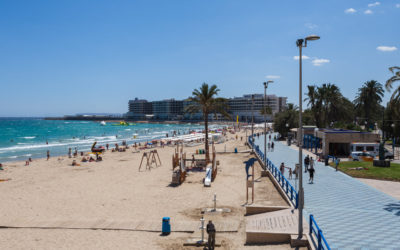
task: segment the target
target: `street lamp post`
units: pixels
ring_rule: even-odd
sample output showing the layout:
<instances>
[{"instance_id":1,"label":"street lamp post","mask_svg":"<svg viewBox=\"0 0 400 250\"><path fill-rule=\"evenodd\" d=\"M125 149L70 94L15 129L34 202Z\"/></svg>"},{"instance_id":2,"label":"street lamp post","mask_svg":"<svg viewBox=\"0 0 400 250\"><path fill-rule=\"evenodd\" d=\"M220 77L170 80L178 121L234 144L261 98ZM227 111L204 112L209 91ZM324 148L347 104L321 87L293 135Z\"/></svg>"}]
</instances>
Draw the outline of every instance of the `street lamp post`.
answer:
<instances>
[{"instance_id":1,"label":"street lamp post","mask_svg":"<svg viewBox=\"0 0 400 250\"><path fill-rule=\"evenodd\" d=\"M254 95L252 95L252 103L251 107L252 117L251 134L251 138L253 145L254 143ZM252 152L254 152L253 146L252 148Z\"/></svg>"},{"instance_id":2,"label":"street lamp post","mask_svg":"<svg viewBox=\"0 0 400 250\"><path fill-rule=\"evenodd\" d=\"M393 158L394 160L395 150L395 138L394 134L395 124L393 123L391 124L392 130L392 146Z\"/></svg>"},{"instance_id":3,"label":"street lamp post","mask_svg":"<svg viewBox=\"0 0 400 250\"><path fill-rule=\"evenodd\" d=\"M307 46L307 41L317 40L321 37L315 35L311 35L303 39L298 39L296 44L299 49L299 127L298 136L299 144L298 142L299 148L299 189L298 212L298 216L299 220L298 229L298 239L301 239L303 235L303 216L304 198L303 179L302 172L303 174L302 167L302 138L302 99L302 48ZM304 41L304 46L303 44Z\"/></svg>"},{"instance_id":4,"label":"street lamp post","mask_svg":"<svg viewBox=\"0 0 400 250\"><path fill-rule=\"evenodd\" d=\"M271 80L268 81L263 83L264 85L264 103L263 107L264 109L264 164L266 161L267 156L266 151L267 138L266 131L266 105L265 107L266 101L266 91L269 83L273 83L273 81Z\"/></svg>"}]
</instances>

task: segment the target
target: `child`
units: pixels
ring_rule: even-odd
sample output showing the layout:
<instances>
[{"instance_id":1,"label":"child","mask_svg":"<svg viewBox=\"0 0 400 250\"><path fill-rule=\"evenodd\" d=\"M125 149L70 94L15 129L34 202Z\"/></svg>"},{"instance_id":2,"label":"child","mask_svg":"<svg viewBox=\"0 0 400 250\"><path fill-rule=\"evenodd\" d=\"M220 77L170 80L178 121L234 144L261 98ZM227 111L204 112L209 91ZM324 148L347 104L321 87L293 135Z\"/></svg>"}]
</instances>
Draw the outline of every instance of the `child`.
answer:
<instances>
[{"instance_id":1,"label":"child","mask_svg":"<svg viewBox=\"0 0 400 250\"><path fill-rule=\"evenodd\" d=\"M292 168L289 168L289 178L291 181L292 177Z\"/></svg>"}]
</instances>

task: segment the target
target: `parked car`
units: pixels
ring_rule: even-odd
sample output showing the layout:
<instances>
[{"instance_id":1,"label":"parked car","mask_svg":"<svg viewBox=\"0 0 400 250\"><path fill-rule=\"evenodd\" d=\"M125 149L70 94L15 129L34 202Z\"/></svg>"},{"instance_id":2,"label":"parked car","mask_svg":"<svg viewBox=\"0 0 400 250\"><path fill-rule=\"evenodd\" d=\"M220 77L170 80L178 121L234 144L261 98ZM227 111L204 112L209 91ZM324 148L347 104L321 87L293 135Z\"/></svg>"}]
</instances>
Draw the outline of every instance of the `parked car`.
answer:
<instances>
[{"instance_id":1,"label":"parked car","mask_svg":"<svg viewBox=\"0 0 400 250\"><path fill-rule=\"evenodd\" d=\"M374 157L371 153L359 151L354 151L356 152L352 152L349 157L351 159L354 161L373 161Z\"/></svg>"}]
</instances>

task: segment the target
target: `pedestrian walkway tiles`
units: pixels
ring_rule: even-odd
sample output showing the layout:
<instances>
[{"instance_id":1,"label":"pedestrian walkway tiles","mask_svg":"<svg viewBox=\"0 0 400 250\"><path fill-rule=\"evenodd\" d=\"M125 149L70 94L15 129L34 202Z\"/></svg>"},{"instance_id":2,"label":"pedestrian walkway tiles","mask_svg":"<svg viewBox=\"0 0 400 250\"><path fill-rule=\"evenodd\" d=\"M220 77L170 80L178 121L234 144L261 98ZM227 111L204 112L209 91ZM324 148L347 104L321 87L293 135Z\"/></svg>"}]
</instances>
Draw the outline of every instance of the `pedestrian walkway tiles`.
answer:
<instances>
[{"instance_id":1,"label":"pedestrian walkway tiles","mask_svg":"<svg viewBox=\"0 0 400 250\"><path fill-rule=\"evenodd\" d=\"M332 249L400 249L400 201L365 184L341 172L336 172L333 168L326 166L321 162L317 162L315 166L314 183L309 185L308 180L308 173L303 173L305 199L304 216L309 222L309 215L313 214L315 219ZM298 164L298 151L291 148L279 142L275 142L275 148L273 152L267 152L267 156L278 168L283 161L285 166L294 169L297 162ZM263 152L263 137L255 138L255 142ZM290 182L294 187L298 188L298 181L293 178ZM288 172L286 168L284 175L288 178ZM305 151L302 156L307 156Z\"/></svg>"}]
</instances>

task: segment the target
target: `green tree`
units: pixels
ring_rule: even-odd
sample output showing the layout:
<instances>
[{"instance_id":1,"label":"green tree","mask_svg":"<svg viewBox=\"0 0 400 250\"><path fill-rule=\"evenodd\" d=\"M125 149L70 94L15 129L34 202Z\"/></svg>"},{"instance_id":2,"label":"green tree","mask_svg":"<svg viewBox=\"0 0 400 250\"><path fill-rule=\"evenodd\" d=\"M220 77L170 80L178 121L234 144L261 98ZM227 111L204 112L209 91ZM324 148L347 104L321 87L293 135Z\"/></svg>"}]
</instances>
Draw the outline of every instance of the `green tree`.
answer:
<instances>
[{"instance_id":1,"label":"green tree","mask_svg":"<svg viewBox=\"0 0 400 250\"><path fill-rule=\"evenodd\" d=\"M382 99L384 95L384 91L382 86L378 81L372 80L364 83L362 87L358 89L357 95L353 103L354 103L357 112L360 116L365 117L366 121L370 124L374 122L378 117L381 113L380 110Z\"/></svg>"},{"instance_id":2,"label":"green tree","mask_svg":"<svg viewBox=\"0 0 400 250\"><path fill-rule=\"evenodd\" d=\"M219 113L228 118L231 119L227 111L227 100L224 98L219 98L217 97L219 90L215 84L210 86L206 83L203 83L199 89L195 89L192 93L193 97L190 97L188 101L193 103L186 107L185 112L192 113L192 114L201 112L203 115L205 130L205 140L206 162L208 163L210 158L209 157L208 131L208 124L209 114L215 114Z\"/></svg>"},{"instance_id":3,"label":"green tree","mask_svg":"<svg viewBox=\"0 0 400 250\"><path fill-rule=\"evenodd\" d=\"M274 123L274 130L280 133L281 135L286 137L288 133L290 128L297 127L298 127L298 115L299 115L297 107L293 104L292 103L288 103L284 111L275 114ZM288 124L288 126L285 125Z\"/></svg>"},{"instance_id":4,"label":"green tree","mask_svg":"<svg viewBox=\"0 0 400 250\"><path fill-rule=\"evenodd\" d=\"M309 84L308 89L307 98L304 100L307 101L316 126L319 127L325 127L333 122L346 121L352 121L353 115L353 104L346 98L342 95L339 88L334 84L327 83L320 86L310 85Z\"/></svg>"},{"instance_id":5,"label":"green tree","mask_svg":"<svg viewBox=\"0 0 400 250\"><path fill-rule=\"evenodd\" d=\"M388 91L390 91L393 86L393 83L398 82L400 82L400 67L396 66L393 67L390 67L389 70L395 75L391 77L391 78L387 80L385 86ZM391 100L395 100L400 101L400 85L393 93L391 97Z\"/></svg>"}]
</instances>

